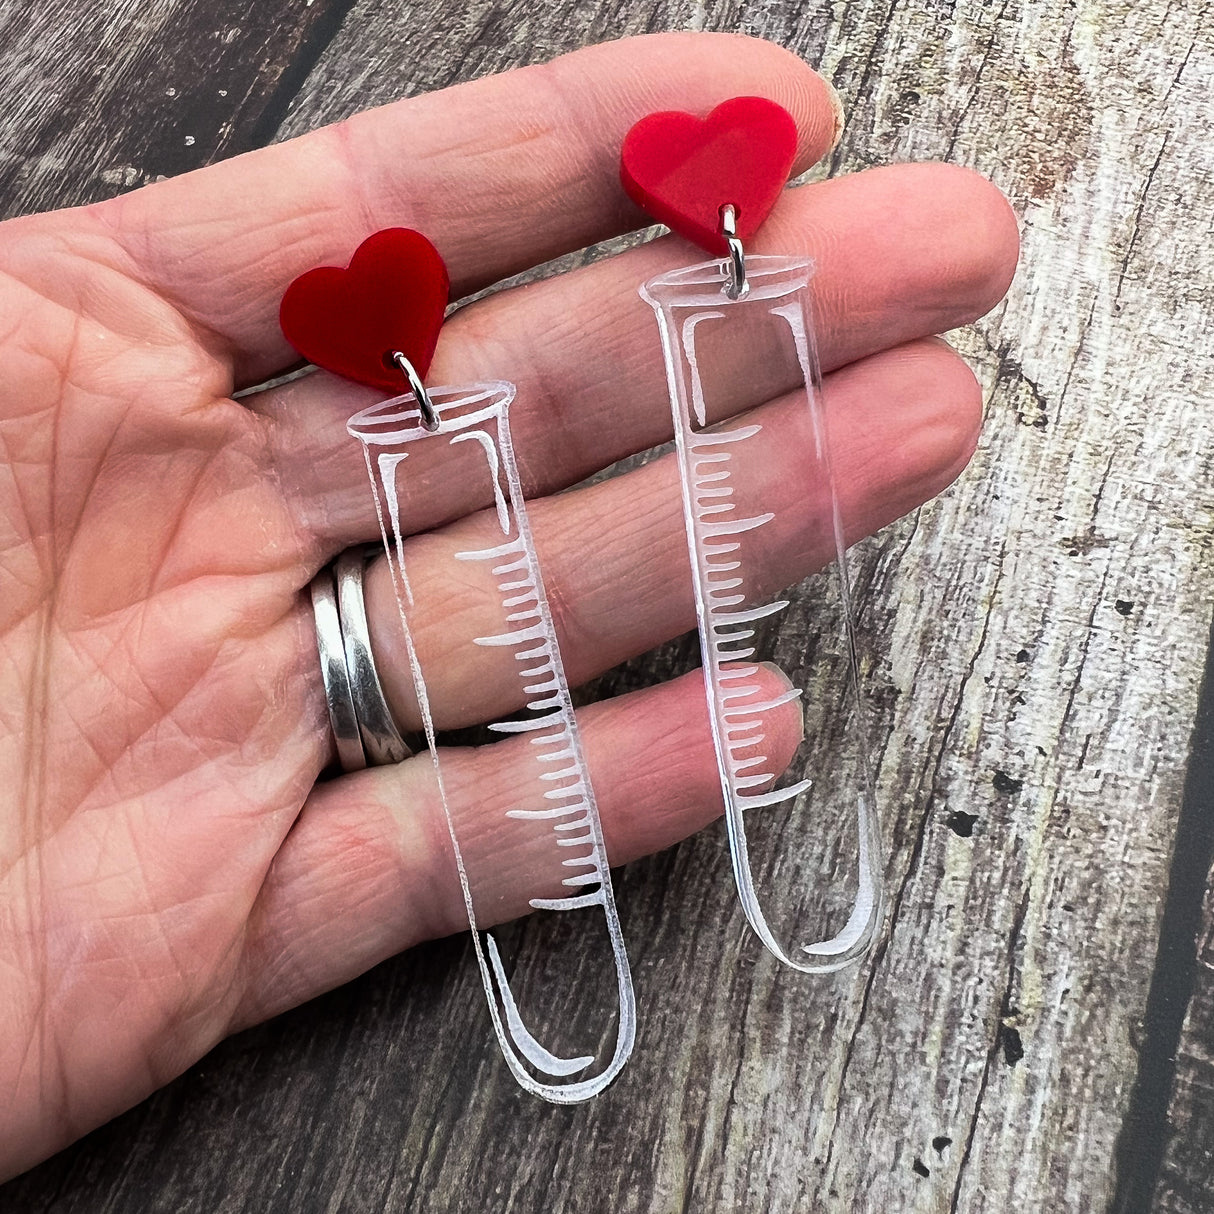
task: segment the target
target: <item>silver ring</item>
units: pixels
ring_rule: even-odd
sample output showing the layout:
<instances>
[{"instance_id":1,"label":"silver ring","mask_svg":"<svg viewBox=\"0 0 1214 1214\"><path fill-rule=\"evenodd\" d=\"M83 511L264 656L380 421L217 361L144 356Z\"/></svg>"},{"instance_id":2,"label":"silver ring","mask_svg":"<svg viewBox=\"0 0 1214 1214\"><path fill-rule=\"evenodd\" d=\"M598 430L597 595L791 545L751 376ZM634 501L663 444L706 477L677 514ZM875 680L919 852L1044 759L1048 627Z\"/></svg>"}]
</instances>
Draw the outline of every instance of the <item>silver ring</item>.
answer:
<instances>
[{"instance_id":1,"label":"silver ring","mask_svg":"<svg viewBox=\"0 0 1214 1214\"><path fill-rule=\"evenodd\" d=\"M404 353L400 351L392 351L391 360L403 374L416 401L420 412L423 428L431 434L439 429L439 420L437 412L418 373Z\"/></svg>"},{"instance_id":2,"label":"silver ring","mask_svg":"<svg viewBox=\"0 0 1214 1214\"><path fill-rule=\"evenodd\" d=\"M326 566L313 579L310 586L320 664L330 723L341 769L344 773L359 770L366 766L366 758L361 738L347 663L332 571Z\"/></svg>"},{"instance_id":3,"label":"silver ring","mask_svg":"<svg viewBox=\"0 0 1214 1214\"><path fill-rule=\"evenodd\" d=\"M727 272L727 278L724 288L725 295L732 301L744 299L748 294L750 288L746 272L744 249L736 230L737 207L730 203L721 207L721 233L726 242L729 254Z\"/></svg>"},{"instance_id":4,"label":"silver ring","mask_svg":"<svg viewBox=\"0 0 1214 1214\"><path fill-rule=\"evenodd\" d=\"M367 553L361 549L349 549L341 554L334 564L341 629L344 645L346 667L366 761L369 765L379 766L399 763L412 754L393 719L374 663L364 598L363 577Z\"/></svg>"}]
</instances>

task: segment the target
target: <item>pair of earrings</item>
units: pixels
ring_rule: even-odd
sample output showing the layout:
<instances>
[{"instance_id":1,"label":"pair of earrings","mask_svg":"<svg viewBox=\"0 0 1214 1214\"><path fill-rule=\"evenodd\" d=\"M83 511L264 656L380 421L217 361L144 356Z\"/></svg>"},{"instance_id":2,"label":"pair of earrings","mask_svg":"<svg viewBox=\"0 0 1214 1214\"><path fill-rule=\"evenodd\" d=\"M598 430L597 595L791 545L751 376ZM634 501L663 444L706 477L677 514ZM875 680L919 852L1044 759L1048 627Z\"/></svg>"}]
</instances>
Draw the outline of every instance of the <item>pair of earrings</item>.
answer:
<instances>
[{"instance_id":1,"label":"pair of earrings","mask_svg":"<svg viewBox=\"0 0 1214 1214\"><path fill-rule=\"evenodd\" d=\"M705 249L713 259L652 278L639 291L657 317L668 383L709 715L723 795L735 882L745 916L768 950L783 963L803 972L832 972L865 954L880 921L879 834L860 707L851 607L808 292L813 266L806 258L746 255L745 248L779 197L794 162L797 134L792 116L772 101L748 97L724 102L703 120L687 113L654 113L634 126L623 144L621 176L625 191L651 216ZM297 278L284 297L280 317L287 339L312 363L394 394L350 418L348 431L362 443L396 595L411 674L451 839L493 1027L511 1071L525 1089L555 1103L581 1102L602 1090L625 1065L636 1037L635 999L596 802L532 536L511 440L509 410L516 388L505 381L436 389L424 386L448 300L449 280L441 256L423 235L391 228L364 241L346 269L323 267ZM615 1046L599 1051L602 1029L591 1032L588 1052L551 1048L532 1034L523 1005L545 978L511 972L496 935L477 926L493 913L494 872L447 787L430 694L438 675L419 652L413 626L420 587L411 582L401 487L421 446L444 444L446 475L463 478L491 504L486 541L453 556L493 581L498 621L474 643L512 657L525 710L488 728L527 742L529 776L493 828L495 857L526 857L533 909L591 921L611 956L594 1000L611 1004ZM786 855L809 829L821 832L844 804L855 823L854 897L841 927L826 938L788 949L778 937L793 934L819 891L809 887L772 895L751 865L752 822L763 819ZM773 627L792 600L769 597L768 584L781 561L793 565L834 562L839 623L834 648L820 636L807 656L805 638ZM846 717L849 757L830 772L807 773L812 747L804 743L786 771L765 754L764 716L795 700L811 708L817 734ZM798 372L782 398L800 434L792 476L780 462L781 440L760 420L738 417L736 365L760 359ZM763 701L756 676L768 655L778 657L795 685L784 695ZM567 978L573 1003L592 983L580 972Z\"/></svg>"}]
</instances>

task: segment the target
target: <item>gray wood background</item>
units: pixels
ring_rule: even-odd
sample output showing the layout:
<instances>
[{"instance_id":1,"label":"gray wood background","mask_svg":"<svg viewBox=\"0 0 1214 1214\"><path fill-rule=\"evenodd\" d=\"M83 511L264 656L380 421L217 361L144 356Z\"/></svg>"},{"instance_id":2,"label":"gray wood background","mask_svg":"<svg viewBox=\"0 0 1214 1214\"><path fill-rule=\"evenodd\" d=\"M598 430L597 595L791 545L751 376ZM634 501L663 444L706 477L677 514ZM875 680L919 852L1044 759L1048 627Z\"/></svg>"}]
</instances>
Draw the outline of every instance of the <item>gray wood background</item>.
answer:
<instances>
[{"instance_id":1,"label":"gray wood background","mask_svg":"<svg viewBox=\"0 0 1214 1214\"><path fill-rule=\"evenodd\" d=\"M331 995L227 1042L162 1093L0 1191L2 1211L924 1211L1208 1211L1214 1208L1214 895L1203 901L1214 840L1214 682L1202 691L1214 601L1213 363L1210 231L1214 223L1214 24L1203 0L856 0L852 3L527 0L433 4L368 0L1 0L0 179L7 214L98 199L384 102L627 33L676 28L736 29L775 38L821 68L843 94L849 120L830 173L896 160L938 157L979 168L1008 192L1023 222L1023 266L1006 304L955 341L979 369L988 402L984 441L972 467L950 492L864 550L864 627L879 656L872 680L893 732L880 769L892 898L889 922L872 964L857 978L805 983L761 957L727 897L727 855L718 830L619 873L617 889L633 951L642 1016L635 1061L605 1097L573 1110L542 1107L516 1091L492 1044L468 945L458 938L414 950ZM608 686L623 689L690 660L686 643L624 669Z\"/></svg>"}]
</instances>

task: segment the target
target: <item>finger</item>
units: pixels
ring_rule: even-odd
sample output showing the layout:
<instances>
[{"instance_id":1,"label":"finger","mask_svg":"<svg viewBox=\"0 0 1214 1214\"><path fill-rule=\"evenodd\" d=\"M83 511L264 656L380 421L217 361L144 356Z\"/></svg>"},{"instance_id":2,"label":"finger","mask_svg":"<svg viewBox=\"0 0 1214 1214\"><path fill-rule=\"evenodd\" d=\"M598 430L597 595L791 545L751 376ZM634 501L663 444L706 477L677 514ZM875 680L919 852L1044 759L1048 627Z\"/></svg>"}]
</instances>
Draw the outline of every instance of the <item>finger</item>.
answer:
<instances>
[{"instance_id":1,"label":"finger","mask_svg":"<svg viewBox=\"0 0 1214 1214\"><path fill-rule=\"evenodd\" d=\"M531 503L530 520L567 677L574 686L694 626L695 615L677 463L669 456L637 470L582 490ZM926 341L884 353L835 374L826 393L835 477L849 542L871 533L937 493L956 476L974 448L982 407L977 383L965 364L942 342ZM472 570L454 554L491 545L497 516L487 512L407 542L404 560L417 595L409 623L430 694L430 707L440 728L467 726L517 710L525 699L512 649L474 645L473 638L502 631L503 620L498 578ZM814 474L814 433L803 398L798 395L773 402L745 416L762 427L745 468L732 474L738 518L775 510L777 518L750 536L755 574L746 589L755 602L794 583L835 558L829 504ZM367 572L366 591L374 651L394 715L407 732L422 727L386 561L379 560Z\"/></svg>"},{"instance_id":2,"label":"finger","mask_svg":"<svg viewBox=\"0 0 1214 1214\"><path fill-rule=\"evenodd\" d=\"M96 212L132 256L143 278L236 352L240 380L254 380L296 360L277 330L277 305L292 278L318 265L346 263L357 244L378 228L401 225L418 228L434 242L448 263L457 297L525 268L647 222L627 200L618 181L618 151L627 128L651 110L675 108L703 112L730 96L753 93L774 99L792 112L801 133L796 172L820 158L833 145L838 106L825 82L793 55L767 42L737 36L665 34L594 46L555 60L366 112L334 127L121 197Z\"/></svg>"},{"instance_id":3,"label":"finger","mask_svg":"<svg viewBox=\"0 0 1214 1214\"><path fill-rule=\"evenodd\" d=\"M422 754L396 767L372 769L316 787L271 867L250 920L243 966L244 992L231 1029L253 1024L352 978L384 958L425 939L451 934L468 926L450 840L429 757ZM721 795L701 676L697 673L584 709L578 715L611 865L617 865L673 844L721 815ZM530 859L525 853L502 857L491 853L502 817L523 782L534 777L530 742L516 739L477 749L444 751L443 784L460 830L460 847L468 871L496 869L495 888L478 890L478 903L496 906L497 916L477 925L485 927L528 912ZM781 771L801 739L800 711L793 703L765 713L765 749ZM758 677L762 696L774 698L789 685L775 669L763 668Z\"/></svg>"},{"instance_id":4,"label":"finger","mask_svg":"<svg viewBox=\"0 0 1214 1214\"><path fill-rule=\"evenodd\" d=\"M672 431L658 331L651 311L636 295L640 283L689 259L687 245L669 238L542 283L494 296L457 313L447 324L430 380L437 384L507 378L519 386L510 422L528 496L567 487L617 459L669 439ZM1006 289L1015 265L1018 238L1014 218L1001 194L977 174L947 165L908 165L879 169L787 192L765 228L759 250L812 255L817 265L813 290L822 364L828 371L883 349L967 323L993 306ZM347 418L377 395L320 373L258 397L254 407L269 416L279 481L301 530L326 553L377 535L377 525L360 450L344 430ZM801 372L788 349L772 350L742 329L717 395L727 412L750 408L794 387ZM466 482L440 476L442 452L417 452L401 509L414 531L432 527L489 503L472 495Z\"/></svg>"}]
</instances>

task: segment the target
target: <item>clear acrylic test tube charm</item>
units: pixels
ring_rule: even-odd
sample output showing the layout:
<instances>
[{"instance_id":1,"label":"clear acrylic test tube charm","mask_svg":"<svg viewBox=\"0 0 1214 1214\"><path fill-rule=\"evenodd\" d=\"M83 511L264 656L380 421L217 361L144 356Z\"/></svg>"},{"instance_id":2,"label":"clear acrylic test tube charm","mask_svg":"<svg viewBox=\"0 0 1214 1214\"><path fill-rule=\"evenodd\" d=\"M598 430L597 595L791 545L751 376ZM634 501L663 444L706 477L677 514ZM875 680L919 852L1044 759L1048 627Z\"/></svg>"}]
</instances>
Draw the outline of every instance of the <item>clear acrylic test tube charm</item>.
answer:
<instances>
[{"instance_id":1,"label":"clear acrylic test tube charm","mask_svg":"<svg viewBox=\"0 0 1214 1214\"><path fill-rule=\"evenodd\" d=\"M378 385L412 388L351 417L347 430L362 443L395 592L411 674L450 838L492 1023L510 1071L526 1090L555 1103L574 1103L595 1096L620 1072L632 1051L636 1024L634 993L613 895L600 821L527 516L508 425L514 386L504 381L428 390L401 344L416 327L384 327L382 309L398 307L402 285L441 271L439 321L446 301L446 271L430 243L416 233L398 228L375 236L358 249L348 271L324 269L313 282L344 309L370 296L371 315L355 319L345 364L326 349L291 340L313 361ZM428 592L410 579L410 522L400 508L416 455L424 449L432 467L441 447L441 476L488 502L489 538L449 555L462 580L479 578L492 604L488 625L467 641L490 662L511 664L525 710L487 727L513 746L514 783L490 805L464 787L457 795L437 740L431 690L440 680L415 641L416 598ZM561 921L535 959L505 958L498 938L480 925L520 913L524 907L503 909L506 886L512 895L520 884L528 890L527 906ZM315 331L328 334L347 318L312 302L321 313ZM333 275L361 276L361 294ZM562 952L573 957L573 970L561 973ZM371 327L370 362L362 353ZM434 350L420 347L425 366ZM293 328L306 331L310 316Z\"/></svg>"},{"instance_id":2,"label":"clear acrylic test tube charm","mask_svg":"<svg viewBox=\"0 0 1214 1214\"><path fill-rule=\"evenodd\" d=\"M625 142L621 175L630 196L650 213L719 257L652 278L640 291L658 319L671 402L707 698L738 896L747 920L774 957L801 972L831 972L861 958L871 946L882 917L880 835L860 692L851 598L809 297L812 262L803 258L746 255L741 240L756 230L781 192L796 151L796 125L783 109L762 98L737 98L720 106L703 122L688 114L654 114L635 126ZM764 720L794 704L802 710L806 736L794 755L777 757ZM754 400L778 395L783 402L779 437L766 424L772 409L738 417L737 367L755 367ZM789 692L763 701L755 681L769 659L793 681ZM789 594L786 583L816 565L827 568ZM756 872L755 833L763 834L763 869ZM850 870L850 895L841 896L837 876ZM812 627L802 618L806 602L818 607Z\"/></svg>"},{"instance_id":3,"label":"clear acrylic test tube charm","mask_svg":"<svg viewBox=\"0 0 1214 1214\"><path fill-rule=\"evenodd\" d=\"M416 692L453 843L473 939L495 1029L511 1070L524 1088L557 1103L586 1099L604 1088L625 1064L634 1040L635 1012L630 975L612 892L602 832L554 629L533 545L510 438L508 412L515 388L501 381L464 388L429 390L436 424L429 431L413 394L390 400L355 415L348 430L362 442L379 512ZM530 908L563 913L586 911L600 915L609 940L615 972L619 1017L614 1051L609 1062L590 1078L573 1078L596 1062L596 1055L558 1056L533 1036L520 1011L493 934L478 928L477 889L481 886L462 845L458 813L449 798L430 708L427 673L419 659L410 622L415 606L407 553L407 525L399 514L399 478L405 475L412 445L443 442L469 457L460 472L472 484L478 476L491 486L496 533L489 544L455 553L455 560L480 565L495 581L500 603L500 629L475 638L476 645L508 653L514 662L527 710L516 719L494 723L488 729L527 740L532 778L518 789L497 830L498 849L533 848L542 839L549 857L532 862L538 887Z\"/></svg>"}]
</instances>

